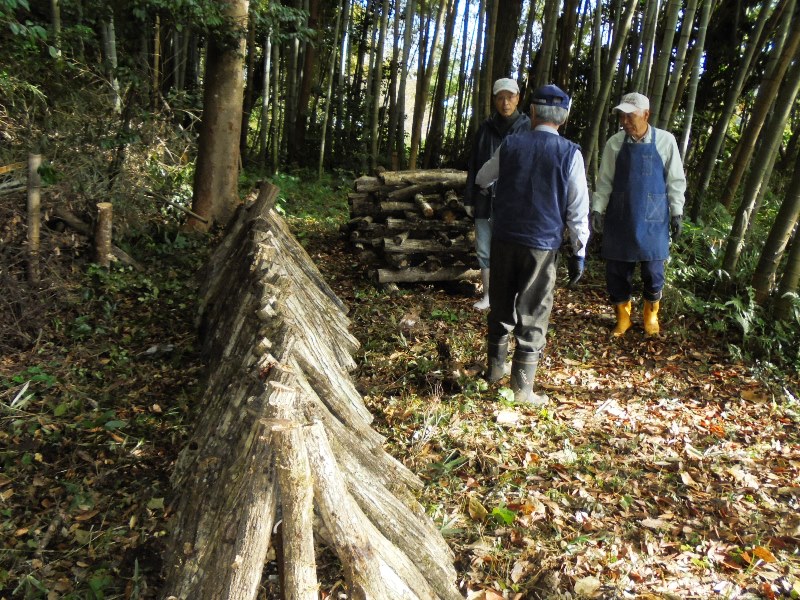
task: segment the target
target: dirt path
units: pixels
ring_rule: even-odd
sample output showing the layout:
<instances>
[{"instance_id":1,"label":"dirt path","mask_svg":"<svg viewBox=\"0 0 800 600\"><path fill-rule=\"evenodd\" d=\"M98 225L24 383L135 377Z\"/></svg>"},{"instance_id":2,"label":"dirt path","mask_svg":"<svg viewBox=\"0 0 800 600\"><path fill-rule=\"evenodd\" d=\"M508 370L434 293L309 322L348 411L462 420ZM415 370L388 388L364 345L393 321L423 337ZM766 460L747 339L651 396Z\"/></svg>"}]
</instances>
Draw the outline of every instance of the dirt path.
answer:
<instances>
[{"instance_id":1,"label":"dirt path","mask_svg":"<svg viewBox=\"0 0 800 600\"><path fill-rule=\"evenodd\" d=\"M661 337L646 340L639 320L621 341L609 338L612 316L604 300L601 263L590 260L588 277L576 291L557 290L548 344L538 377L551 402L540 410L513 404L502 386L487 387L475 374L474 364L483 360L485 316L471 309L475 298L446 286L416 285L391 294L374 288L340 242L308 240L310 251L351 311L355 333L362 343L357 380L392 451L427 480L425 503L455 550L464 592L470 598L566 598L569 593L601 598L755 598L796 597L800 590L800 407L797 382L781 382L753 365L733 364L722 343L711 335L705 325L673 314L665 301Z\"/></svg>"}]
</instances>

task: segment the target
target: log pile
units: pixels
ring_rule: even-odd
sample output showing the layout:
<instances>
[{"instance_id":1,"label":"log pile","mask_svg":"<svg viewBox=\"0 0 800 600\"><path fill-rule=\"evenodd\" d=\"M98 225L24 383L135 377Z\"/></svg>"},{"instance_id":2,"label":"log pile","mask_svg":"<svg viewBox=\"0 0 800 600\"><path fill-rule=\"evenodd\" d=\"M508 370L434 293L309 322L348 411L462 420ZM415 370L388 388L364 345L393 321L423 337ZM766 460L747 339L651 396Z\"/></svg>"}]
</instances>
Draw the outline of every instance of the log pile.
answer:
<instances>
[{"instance_id":1,"label":"log pile","mask_svg":"<svg viewBox=\"0 0 800 600\"><path fill-rule=\"evenodd\" d=\"M280 565L282 598L318 599L319 595L315 556L321 546L333 550L339 558L348 597L380 600L459 599L452 552L415 498L423 483L411 472L383 450L384 438L370 427L371 416L349 376L358 342L349 332L345 309L272 206L278 189L267 184L252 205L239 211L236 220L210 261L198 323L210 371L198 426L179 458L171 481L177 494L174 523L166 556L164 599L256 599L269 549L274 548Z\"/></svg>"},{"instance_id":2,"label":"log pile","mask_svg":"<svg viewBox=\"0 0 800 600\"><path fill-rule=\"evenodd\" d=\"M464 212L463 197L467 175L465 171L451 170L386 171L375 176L362 176L355 181L353 191L348 195L350 220L345 229L352 248L366 264L377 265L376 274L379 283L457 280L477 276L473 222Z\"/></svg>"}]
</instances>

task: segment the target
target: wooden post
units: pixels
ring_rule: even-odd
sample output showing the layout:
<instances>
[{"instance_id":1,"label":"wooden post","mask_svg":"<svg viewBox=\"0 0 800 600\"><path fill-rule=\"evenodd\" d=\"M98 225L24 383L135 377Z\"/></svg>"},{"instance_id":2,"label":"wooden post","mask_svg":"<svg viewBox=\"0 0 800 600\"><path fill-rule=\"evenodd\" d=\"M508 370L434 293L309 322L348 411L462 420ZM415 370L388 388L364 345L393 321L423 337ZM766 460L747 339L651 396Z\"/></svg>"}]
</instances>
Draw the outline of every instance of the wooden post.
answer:
<instances>
[{"instance_id":1,"label":"wooden post","mask_svg":"<svg viewBox=\"0 0 800 600\"><path fill-rule=\"evenodd\" d=\"M41 178L38 171L41 164L41 155L35 154L30 154L28 160L28 199L27 203L28 247L28 278L30 282L35 283L39 281L40 274L39 267L40 233L41 209Z\"/></svg>"},{"instance_id":2,"label":"wooden post","mask_svg":"<svg viewBox=\"0 0 800 600\"><path fill-rule=\"evenodd\" d=\"M113 204L109 202L97 202L98 216L95 232L95 250L97 263L102 267L106 268L110 267L112 247Z\"/></svg>"}]
</instances>

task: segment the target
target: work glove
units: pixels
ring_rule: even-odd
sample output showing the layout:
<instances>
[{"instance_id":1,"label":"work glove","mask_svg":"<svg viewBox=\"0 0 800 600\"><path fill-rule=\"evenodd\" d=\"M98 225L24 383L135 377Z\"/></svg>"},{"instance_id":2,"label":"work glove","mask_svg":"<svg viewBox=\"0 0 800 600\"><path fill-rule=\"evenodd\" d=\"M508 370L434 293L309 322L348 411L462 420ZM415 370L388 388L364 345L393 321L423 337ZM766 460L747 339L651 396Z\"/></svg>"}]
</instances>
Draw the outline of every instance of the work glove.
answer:
<instances>
[{"instance_id":1,"label":"work glove","mask_svg":"<svg viewBox=\"0 0 800 600\"><path fill-rule=\"evenodd\" d=\"M464 209L468 217L472 218L474 215L474 207L471 205L464 205Z\"/></svg>"},{"instance_id":2,"label":"work glove","mask_svg":"<svg viewBox=\"0 0 800 600\"><path fill-rule=\"evenodd\" d=\"M568 258L568 269L569 281L567 287L571 288L574 287L581 278L583 274L585 266L585 257L575 255Z\"/></svg>"},{"instance_id":3,"label":"work glove","mask_svg":"<svg viewBox=\"0 0 800 600\"><path fill-rule=\"evenodd\" d=\"M604 214L597 211L591 211L591 226L593 231L598 234L602 234L604 225Z\"/></svg>"},{"instance_id":4,"label":"work glove","mask_svg":"<svg viewBox=\"0 0 800 600\"><path fill-rule=\"evenodd\" d=\"M672 239L674 241L678 240L682 233L682 227L683 229L682 220L682 215L671 216L670 226L670 230Z\"/></svg>"}]
</instances>

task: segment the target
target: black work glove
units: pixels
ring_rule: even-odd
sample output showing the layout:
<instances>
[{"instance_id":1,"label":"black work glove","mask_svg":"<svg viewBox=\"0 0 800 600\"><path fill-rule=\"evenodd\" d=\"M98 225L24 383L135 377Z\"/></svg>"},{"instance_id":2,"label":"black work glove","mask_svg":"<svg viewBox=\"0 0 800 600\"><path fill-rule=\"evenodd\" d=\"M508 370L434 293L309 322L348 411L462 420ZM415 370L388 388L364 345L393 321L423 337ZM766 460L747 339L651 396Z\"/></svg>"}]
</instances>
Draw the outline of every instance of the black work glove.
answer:
<instances>
[{"instance_id":1,"label":"black work glove","mask_svg":"<svg viewBox=\"0 0 800 600\"><path fill-rule=\"evenodd\" d=\"M604 225L604 214L597 211L591 211L591 226L593 231L598 234L602 234Z\"/></svg>"},{"instance_id":2,"label":"black work glove","mask_svg":"<svg viewBox=\"0 0 800 600\"><path fill-rule=\"evenodd\" d=\"M568 272L569 278L568 287L570 288L574 287L581 278L583 274L585 266L585 258L577 255L568 257Z\"/></svg>"},{"instance_id":3,"label":"black work glove","mask_svg":"<svg viewBox=\"0 0 800 600\"><path fill-rule=\"evenodd\" d=\"M672 216L670 223L670 229L672 240L674 241L678 240L682 233L682 227L683 229L682 220L682 214L677 216Z\"/></svg>"}]
</instances>

